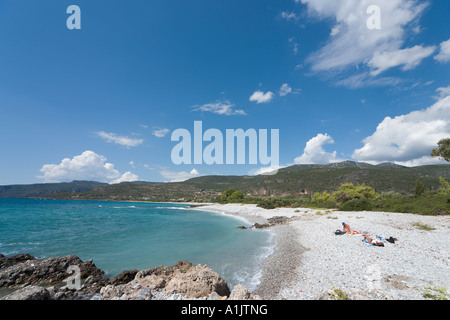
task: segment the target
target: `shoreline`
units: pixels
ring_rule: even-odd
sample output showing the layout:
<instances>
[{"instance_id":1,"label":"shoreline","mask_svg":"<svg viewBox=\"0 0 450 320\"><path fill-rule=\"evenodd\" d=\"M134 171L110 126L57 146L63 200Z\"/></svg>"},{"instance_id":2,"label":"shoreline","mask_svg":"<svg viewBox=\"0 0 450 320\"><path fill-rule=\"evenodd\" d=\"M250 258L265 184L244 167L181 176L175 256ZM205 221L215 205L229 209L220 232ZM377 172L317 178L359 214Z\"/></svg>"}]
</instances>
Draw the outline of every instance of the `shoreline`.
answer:
<instances>
[{"instance_id":1,"label":"shoreline","mask_svg":"<svg viewBox=\"0 0 450 320\"><path fill-rule=\"evenodd\" d=\"M336 299L338 291L353 300L425 300L424 293L432 297L442 297L438 291L446 291L443 297L449 299L450 277L450 216L425 216L413 214L382 212L348 212L301 208L290 208L264 209L251 204L198 204L185 209L210 212L234 218L249 225L262 224L270 225L265 230L273 235L273 251L265 255L257 275L259 284L251 289L253 295L258 296L265 300L303 300ZM396 243L384 242L384 247L375 247L364 243L362 235L335 235L335 230L342 229L342 222L346 222L355 230L369 232L372 237L378 235L385 239L392 237L396 238Z\"/></svg>"},{"instance_id":2,"label":"shoreline","mask_svg":"<svg viewBox=\"0 0 450 320\"><path fill-rule=\"evenodd\" d=\"M424 300L423 293L430 289L443 288L447 290L447 299L450 286L450 254L448 244L450 240L450 216L425 216L410 214L383 212L347 212L300 208L281 208L269 210L246 204L213 204L194 209L223 213L227 215L241 217L253 223L265 223L269 219L275 217L289 217L289 223L274 226L269 229L274 233L276 243L275 252L263 261L261 283L254 292L265 299L308 300L329 298L338 290L353 299L362 300L366 299L413 300ZM363 237L359 235L335 235L334 231L341 228L344 221L356 230L367 231L373 236L380 235L384 239L391 236L398 239L394 244L385 241L384 247L369 246L362 242ZM433 230L422 230L420 226L430 226Z\"/></svg>"}]
</instances>

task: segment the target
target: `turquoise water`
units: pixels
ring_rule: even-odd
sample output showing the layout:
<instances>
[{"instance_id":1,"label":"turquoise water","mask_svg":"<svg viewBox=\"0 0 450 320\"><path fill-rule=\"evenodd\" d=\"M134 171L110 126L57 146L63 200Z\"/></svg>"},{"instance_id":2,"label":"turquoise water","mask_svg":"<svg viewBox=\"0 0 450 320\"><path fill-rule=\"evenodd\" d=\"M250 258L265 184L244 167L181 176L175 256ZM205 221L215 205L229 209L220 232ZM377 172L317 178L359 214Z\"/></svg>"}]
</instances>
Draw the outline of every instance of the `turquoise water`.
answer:
<instances>
[{"instance_id":1,"label":"turquoise water","mask_svg":"<svg viewBox=\"0 0 450 320\"><path fill-rule=\"evenodd\" d=\"M273 251L272 235L268 231L258 230L240 230L235 227L247 224L232 217L204 211L188 209L188 205L145 203L74 201L52 200L8 199L0 199L0 253L9 256L20 253L27 253L40 258L71 255L77 255L84 261L90 259L110 277L114 276L125 270L136 269L147 269L162 265L174 265L177 261L184 260L197 264L206 264L225 278L231 287L238 283L243 284L254 290L259 282L261 262Z\"/></svg>"}]
</instances>

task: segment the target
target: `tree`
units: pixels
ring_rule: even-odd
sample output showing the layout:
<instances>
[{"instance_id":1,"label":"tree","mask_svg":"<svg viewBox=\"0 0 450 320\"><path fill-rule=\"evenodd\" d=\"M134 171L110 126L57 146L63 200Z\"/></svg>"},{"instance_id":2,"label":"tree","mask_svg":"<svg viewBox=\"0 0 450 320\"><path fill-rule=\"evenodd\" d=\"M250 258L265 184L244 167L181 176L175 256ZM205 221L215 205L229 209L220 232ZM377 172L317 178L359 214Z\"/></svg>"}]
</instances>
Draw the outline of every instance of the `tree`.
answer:
<instances>
[{"instance_id":1,"label":"tree","mask_svg":"<svg viewBox=\"0 0 450 320\"><path fill-rule=\"evenodd\" d=\"M244 194L240 191L237 191L233 192L230 196L229 200L236 201L244 199Z\"/></svg>"},{"instance_id":2,"label":"tree","mask_svg":"<svg viewBox=\"0 0 450 320\"><path fill-rule=\"evenodd\" d=\"M440 193L442 195L449 195L450 197L450 183L446 181L443 177L440 177L440 186L441 184Z\"/></svg>"},{"instance_id":3,"label":"tree","mask_svg":"<svg viewBox=\"0 0 450 320\"><path fill-rule=\"evenodd\" d=\"M425 185L418 179L417 178L414 191L415 197L418 198L423 195L423 194L425 191Z\"/></svg>"},{"instance_id":4,"label":"tree","mask_svg":"<svg viewBox=\"0 0 450 320\"><path fill-rule=\"evenodd\" d=\"M447 139L443 139L438 142L438 148L432 150L431 156L436 157L440 157L447 161L448 162L450 162L450 138L445 138Z\"/></svg>"},{"instance_id":5,"label":"tree","mask_svg":"<svg viewBox=\"0 0 450 320\"><path fill-rule=\"evenodd\" d=\"M227 190L222 193L221 198L222 201L227 201L229 200L231 196L236 190L235 190L231 188Z\"/></svg>"}]
</instances>

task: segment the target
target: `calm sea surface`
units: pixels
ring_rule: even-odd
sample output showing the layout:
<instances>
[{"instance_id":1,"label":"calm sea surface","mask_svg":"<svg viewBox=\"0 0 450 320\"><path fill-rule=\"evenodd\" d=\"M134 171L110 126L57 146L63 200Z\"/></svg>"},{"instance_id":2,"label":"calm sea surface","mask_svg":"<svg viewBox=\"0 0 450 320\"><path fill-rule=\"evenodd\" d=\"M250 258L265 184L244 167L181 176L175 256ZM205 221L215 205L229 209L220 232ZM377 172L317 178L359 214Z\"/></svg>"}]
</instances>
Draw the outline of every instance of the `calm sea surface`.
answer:
<instances>
[{"instance_id":1,"label":"calm sea surface","mask_svg":"<svg viewBox=\"0 0 450 320\"><path fill-rule=\"evenodd\" d=\"M189 209L187 205L146 203L45 200L13 199L0 199L0 253L7 256L23 253L28 253L35 257L42 258L71 255L77 255L84 261L90 259L110 277L114 276L125 270L138 269L147 269L161 265L170 266L181 260L185 260L197 264L206 264L225 278L231 287L240 282L252 290L259 284L261 262L273 251L274 244L271 232L260 230L240 230L235 227L249 224L235 218L215 213Z\"/></svg>"}]
</instances>

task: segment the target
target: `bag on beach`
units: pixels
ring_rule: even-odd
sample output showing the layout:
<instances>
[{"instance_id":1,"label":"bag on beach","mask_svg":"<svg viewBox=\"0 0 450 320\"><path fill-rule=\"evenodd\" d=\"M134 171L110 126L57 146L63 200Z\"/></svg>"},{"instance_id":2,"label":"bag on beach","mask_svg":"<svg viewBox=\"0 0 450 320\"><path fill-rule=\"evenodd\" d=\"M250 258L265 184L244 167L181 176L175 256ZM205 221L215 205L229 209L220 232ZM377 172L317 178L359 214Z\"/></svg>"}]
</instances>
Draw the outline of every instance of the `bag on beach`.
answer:
<instances>
[{"instance_id":1,"label":"bag on beach","mask_svg":"<svg viewBox=\"0 0 450 320\"><path fill-rule=\"evenodd\" d=\"M395 244L395 242L397 239L392 237L392 235L390 238L386 238L385 240L391 243Z\"/></svg>"},{"instance_id":2,"label":"bag on beach","mask_svg":"<svg viewBox=\"0 0 450 320\"><path fill-rule=\"evenodd\" d=\"M346 232L342 230L336 230L335 233L335 235L341 235L346 234Z\"/></svg>"}]
</instances>

